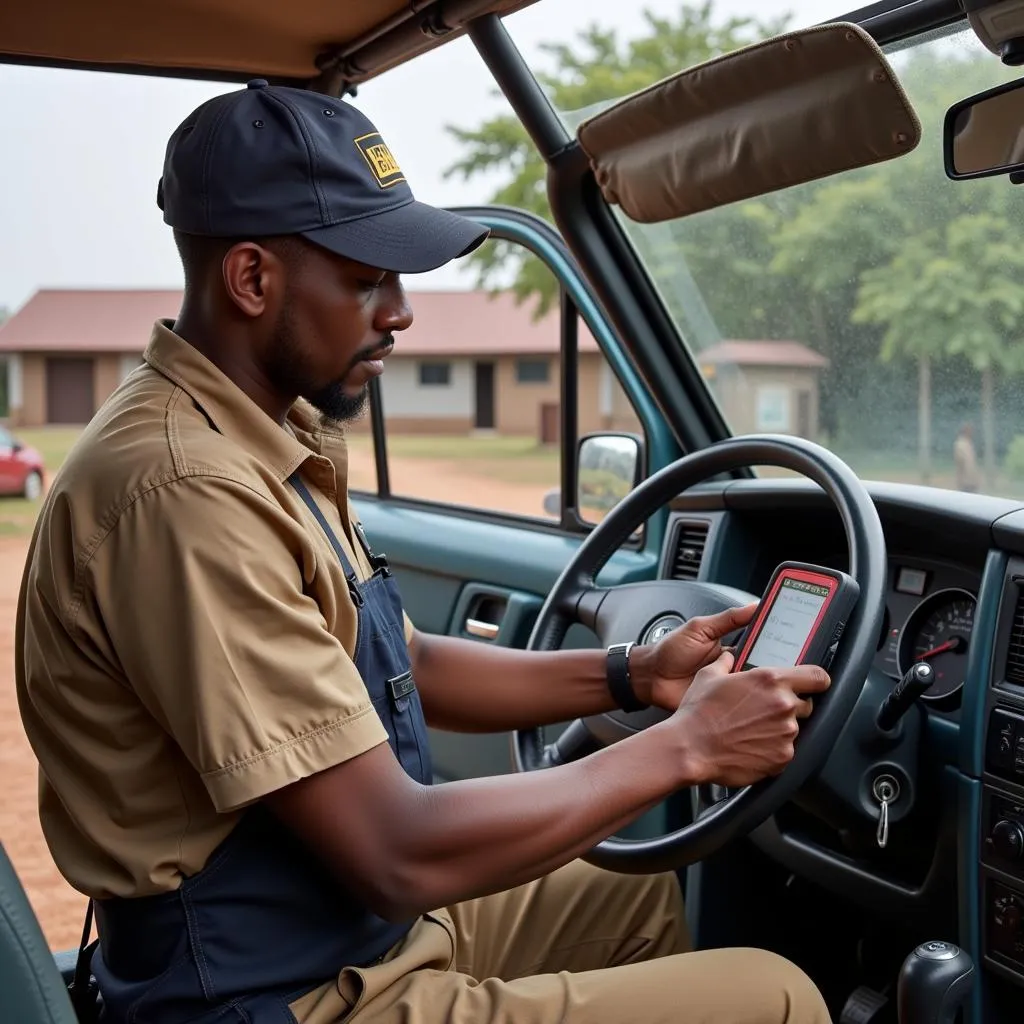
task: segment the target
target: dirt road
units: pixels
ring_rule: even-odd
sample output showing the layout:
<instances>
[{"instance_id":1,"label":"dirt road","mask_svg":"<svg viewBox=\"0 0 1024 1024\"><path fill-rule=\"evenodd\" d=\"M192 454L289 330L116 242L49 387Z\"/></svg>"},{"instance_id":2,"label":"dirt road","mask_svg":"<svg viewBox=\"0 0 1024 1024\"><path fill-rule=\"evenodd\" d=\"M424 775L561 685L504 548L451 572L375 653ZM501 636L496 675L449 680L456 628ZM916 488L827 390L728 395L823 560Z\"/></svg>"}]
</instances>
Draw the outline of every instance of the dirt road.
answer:
<instances>
[{"instance_id":1,"label":"dirt road","mask_svg":"<svg viewBox=\"0 0 1024 1024\"><path fill-rule=\"evenodd\" d=\"M52 949L63 949L78 945L85 900L68 885L52 862L38 823L36 763L21 726L13 680L13 643L17 597L28 541L25 537L0 537L0 777L4 783L0 796L0 839L20 876ZM536 485L513 484L473 476L450 462L412 458L390 460L394 489L406 495L532 515L539 515L544 488ZM352 451L350 463L351 486L376 489L376 479L370 454Z\"/></svg>"}]
</instances>

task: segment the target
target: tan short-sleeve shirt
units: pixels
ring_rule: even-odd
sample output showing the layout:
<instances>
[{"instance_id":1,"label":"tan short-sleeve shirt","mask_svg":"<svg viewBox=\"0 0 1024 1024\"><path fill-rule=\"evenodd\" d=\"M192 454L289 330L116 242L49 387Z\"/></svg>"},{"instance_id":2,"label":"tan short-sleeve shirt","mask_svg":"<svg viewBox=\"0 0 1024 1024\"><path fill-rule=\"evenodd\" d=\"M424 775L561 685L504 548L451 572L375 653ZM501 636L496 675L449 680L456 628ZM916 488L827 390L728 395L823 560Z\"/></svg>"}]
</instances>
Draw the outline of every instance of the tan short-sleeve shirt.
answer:
<instances>
[{"instance_id":1,"label":"tan short-sleeve shirt","mask_svg":"<svg viewBox=\"0 0 1024 1024\"><path fill-rule=\"evenodd\" d=\"M41 765L40 817L55 863L74 887L94 897L143 895L173 889L198 870L238 821L241 808L275 790L362 753L388 739L352 659L358 621L340 563L323 531L286 480L298 468L361 577L370 574L367 559L353 536L354 513L347 498L347 451L342 436L321 429L317 415L302 402L291 410L286 429L266 415L214 365L162 323L156 324L143 364L124 381L89 424L52 483L33 536L19 600L16 645L16 686L26 732Z\"/></svg>"}]
</instances>

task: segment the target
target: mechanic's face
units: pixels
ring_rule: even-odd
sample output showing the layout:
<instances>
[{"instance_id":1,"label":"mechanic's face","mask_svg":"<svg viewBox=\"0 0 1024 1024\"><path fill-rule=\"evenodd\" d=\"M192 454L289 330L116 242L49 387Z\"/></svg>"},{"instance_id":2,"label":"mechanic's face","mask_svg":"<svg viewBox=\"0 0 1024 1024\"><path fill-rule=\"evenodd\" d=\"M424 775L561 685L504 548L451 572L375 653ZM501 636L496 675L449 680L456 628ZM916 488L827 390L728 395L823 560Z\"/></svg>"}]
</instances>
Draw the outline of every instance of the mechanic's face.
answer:
<instances>
[{"instance_id":1,"label":"mechanic's face","mask_svg":"<svg viewBox=\"0 0 1024 1024\"><path fill-rule=\"evenodd\" d=\"M327 420L346 421L359 417L366 403L369 380L383 372L383 362L394 345L393 332L406 329L412 323L412 313L398 275L347 260L310 245L297 265L290 268L265 359L265 370L271 383L283 394L297 394L307 399Z\"/></svg>"}]
</instances>

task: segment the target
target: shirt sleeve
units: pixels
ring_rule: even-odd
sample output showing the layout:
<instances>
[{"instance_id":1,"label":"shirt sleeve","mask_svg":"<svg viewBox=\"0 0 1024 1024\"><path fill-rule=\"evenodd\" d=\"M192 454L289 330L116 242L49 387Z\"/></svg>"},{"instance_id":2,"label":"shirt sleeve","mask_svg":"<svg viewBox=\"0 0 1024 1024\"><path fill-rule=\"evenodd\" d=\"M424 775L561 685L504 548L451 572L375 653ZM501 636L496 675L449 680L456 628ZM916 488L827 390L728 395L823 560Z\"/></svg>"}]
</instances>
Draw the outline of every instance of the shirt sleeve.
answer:
<instances>
[{"instance_id":1,"label":"shirt sleeve","mask_svg":"<svg viewBox=\"0 0 1024 1024\"><path fill-rule=\"evenodd\" d=\"M202 779L217 810L229 812L284 786L350 759L388 739L356 666L305 587L315 571L315 555L303 528L275 503L243 483L199 475L152 488L124 511L92 561L92 588L116 655L132 690L176 742Z\"/></svg>"}]
</instances>

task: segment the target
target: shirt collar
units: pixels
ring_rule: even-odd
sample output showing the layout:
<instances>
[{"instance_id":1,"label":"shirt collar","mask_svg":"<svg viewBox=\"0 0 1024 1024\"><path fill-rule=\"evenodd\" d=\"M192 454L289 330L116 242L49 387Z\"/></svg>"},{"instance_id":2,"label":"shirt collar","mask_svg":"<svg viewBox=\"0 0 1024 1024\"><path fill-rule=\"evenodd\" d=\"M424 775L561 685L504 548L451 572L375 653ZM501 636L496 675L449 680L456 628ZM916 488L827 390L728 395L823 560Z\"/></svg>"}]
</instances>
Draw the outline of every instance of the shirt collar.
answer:
<instances>
[{"instance_id":1,"label":"shirt collar","mask_svg":"<svg viewBox=\"0 0 1024 1024\"><path fill-rule=\"evenodd\" d=\"M173 320L156 321L144 358L149 365L183 389L211 421L217 431L237 442L274 470L281 481L285 480L312 455L325 459L322 449L325 439L335 448L341 441L341 451L332 451L331 463L347 464L343 435L322 431L316 413L303 401L296 402L288 413L287 421L292 430L284 429L268 415L216 366L193 346L172 331Z\"/></svg>"}]
</instances>

